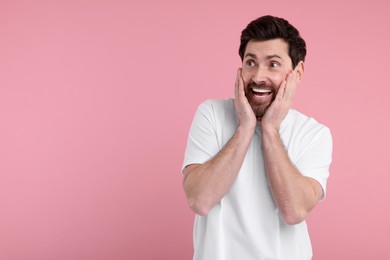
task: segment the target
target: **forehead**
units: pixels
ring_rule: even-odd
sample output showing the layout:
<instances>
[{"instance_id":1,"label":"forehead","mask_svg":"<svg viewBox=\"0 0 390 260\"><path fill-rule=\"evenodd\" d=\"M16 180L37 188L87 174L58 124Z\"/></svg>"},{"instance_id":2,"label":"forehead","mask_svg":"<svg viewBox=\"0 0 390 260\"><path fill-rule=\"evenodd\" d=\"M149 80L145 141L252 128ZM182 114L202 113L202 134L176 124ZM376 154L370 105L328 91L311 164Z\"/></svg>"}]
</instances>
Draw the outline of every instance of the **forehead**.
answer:
<instances>
[{"instance_id":1,"label":"forehead","mask_svg":"<svg viewBox=\"0 0 390 260\"><path fill-rule=\"evenodd\" d=\"M259 58L264 56L277 55L283 58L289 58L288 49L288 43L281 39L271 39L273 40L259 41L252 40L248 42L244 55L249 54L249 53L254 55Z\"/></svg>"}]
</instances>

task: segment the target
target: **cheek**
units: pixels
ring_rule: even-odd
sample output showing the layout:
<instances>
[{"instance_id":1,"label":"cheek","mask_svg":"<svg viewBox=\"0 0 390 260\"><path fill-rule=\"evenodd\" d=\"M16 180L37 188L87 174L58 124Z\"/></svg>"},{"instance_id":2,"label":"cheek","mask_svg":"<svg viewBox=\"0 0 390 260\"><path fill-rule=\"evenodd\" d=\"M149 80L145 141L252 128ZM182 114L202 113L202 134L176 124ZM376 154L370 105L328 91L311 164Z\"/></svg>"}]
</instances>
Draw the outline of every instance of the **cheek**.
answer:
<instances>
[{"instance_id":1,"label":"cheek","mask_svg":"<svg viewBox=\"0 0 390 260\"><path fill-rule=\"evenodd\" d=\"M251 77L250 73L246 72L248 71L243 70L242 72L242 76L244 83L244 84L246 87L249 83L251 79Z\"/></svg>"},{"instance_id":2,"label":"cheek","mask_svg":"<svg viewBox=\"0 0 390 260\"><path fill-rule=\"evenodd\" d=\"M282 82L286 79L288 73L286 72L282 72L280 73L274 74L272 78L271 79L271 80L275 86L279 87Z\"/></svg>"}]
</instances>

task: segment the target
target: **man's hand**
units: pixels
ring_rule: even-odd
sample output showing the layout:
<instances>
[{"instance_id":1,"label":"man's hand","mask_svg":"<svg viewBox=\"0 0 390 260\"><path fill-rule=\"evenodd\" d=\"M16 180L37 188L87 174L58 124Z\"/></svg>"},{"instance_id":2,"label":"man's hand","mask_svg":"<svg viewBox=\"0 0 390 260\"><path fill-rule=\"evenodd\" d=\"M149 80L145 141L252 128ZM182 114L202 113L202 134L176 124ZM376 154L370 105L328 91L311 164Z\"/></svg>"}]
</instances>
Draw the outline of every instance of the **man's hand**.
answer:
<instances>
[{"instance_id":1,"label":"man's hand","mask_svg":"<svg viewBox=\"0 0 390 260\"><path fill-rule=\"evenodd\" d=\"M270 188L275 202L286 224L297 224L304 220L311 210L315 207L322 195L322 187L316 180L302 175L291 161L280 137L279 132L280 124L286 116L291 106L296 91L297 83L299 82L297 70L292 70L287 76L285 81L281 83L275 99L264 115L261 122L262 132L262 142L265 166Z\"/></svg>"},{"instance_id":2,"label":"man's hand","mask_svg":"<svg viewBox=\"0 0 390 260\"><path fill-rule=\"evenodd\" d=\"M235 102L234 100L237 115L239 120L239 126L241 126L245 129L252 130L254 131L257 121L254 113L245 95L244 86L244 82L242 76L242 70L240 67L237 71L237 73L235 85Z\"/></svg>"},{"instance_id":3,"label":"man's hand","mask_svg":"<svg viewBox=\"0 0 390 260\"><path fill-rule=\"evenodd\" d=\"M239 125L234 134L218 153L208 161L202 164L192 164L187 166L184 170L184 178L183 185L190 207L196 213L200 215L207 215L210 209L214 207L225 195L230 189L237 177L252 139L257 122L255 115L245 95L244 84L241 74L241 69L238 69L235 87L235 105L236 111L239 121Z\"/></svg>"},{"instance_id":4,"label":"man's hand","mask_svg":"<svg viewBox=\"0 0 390 260\"><path fill-rule=\"evenodd\" d=\"M261 125L263 130L270 131L279 131L279 126L280 128L281 123L286 116L288 112L291 107L293 99L295 94L298 81L297 71L293 70L287 74L286 80L282 82L280 86L275 99L266 112L263 117L261 121Z\"/></svg>"}]
</instances>

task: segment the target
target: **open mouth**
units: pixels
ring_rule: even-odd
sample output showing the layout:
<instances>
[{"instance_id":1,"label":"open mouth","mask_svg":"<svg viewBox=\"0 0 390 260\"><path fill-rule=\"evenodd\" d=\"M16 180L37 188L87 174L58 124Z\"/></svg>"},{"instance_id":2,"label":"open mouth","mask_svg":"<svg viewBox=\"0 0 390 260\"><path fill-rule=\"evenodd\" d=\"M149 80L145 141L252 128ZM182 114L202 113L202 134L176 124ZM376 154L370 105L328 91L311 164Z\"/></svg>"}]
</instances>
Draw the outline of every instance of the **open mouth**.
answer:
<instances>
[{"instance_id":1,"label":"open mouth","mask_svg":"<svg viewBox=\"0 0 390 260\"><path fill-rule=\"evenodd\" d=\"M257 88L252 88L252 91L253 95L258 96L267 96L271 94L272 92L273 91L269 89Z\"/></svg>"},{"instance_id":2,"label":"open mouth","mask_svg":"<svg viewBox=\"0 0 390 260\"><path fill-rule=\"evenodd\" d=\"M251 88L252 94L252 99L256 102L261 103L268 102L272 101L273 94L273 90L268 88L260 87L253 87Z\"/></svg>"}]
</instances>

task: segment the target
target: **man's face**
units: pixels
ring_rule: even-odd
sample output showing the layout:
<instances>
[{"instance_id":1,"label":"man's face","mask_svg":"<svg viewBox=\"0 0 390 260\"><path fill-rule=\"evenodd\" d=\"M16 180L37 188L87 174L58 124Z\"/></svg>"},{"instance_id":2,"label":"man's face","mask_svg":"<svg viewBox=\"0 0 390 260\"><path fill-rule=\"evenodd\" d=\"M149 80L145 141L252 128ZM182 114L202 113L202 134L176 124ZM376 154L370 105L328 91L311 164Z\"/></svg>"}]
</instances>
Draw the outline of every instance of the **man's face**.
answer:
<instances>
[{"instance_id":1,"label":"man's face","mask_svg":"<svg viewBox=\"0 0 390 260\"><path fill-rule=\"evenodd\" d=\"M292 70L292 61L288 54L288 45L283 39L272 39L274 40L260 41L249 41L246 48L242 66L242 75L245 86L245 94L254 112L257 119L261 119L264 114L275 98L278 90L281 84L286 78L287 74Z\"/></svg>"}]
</instances>

